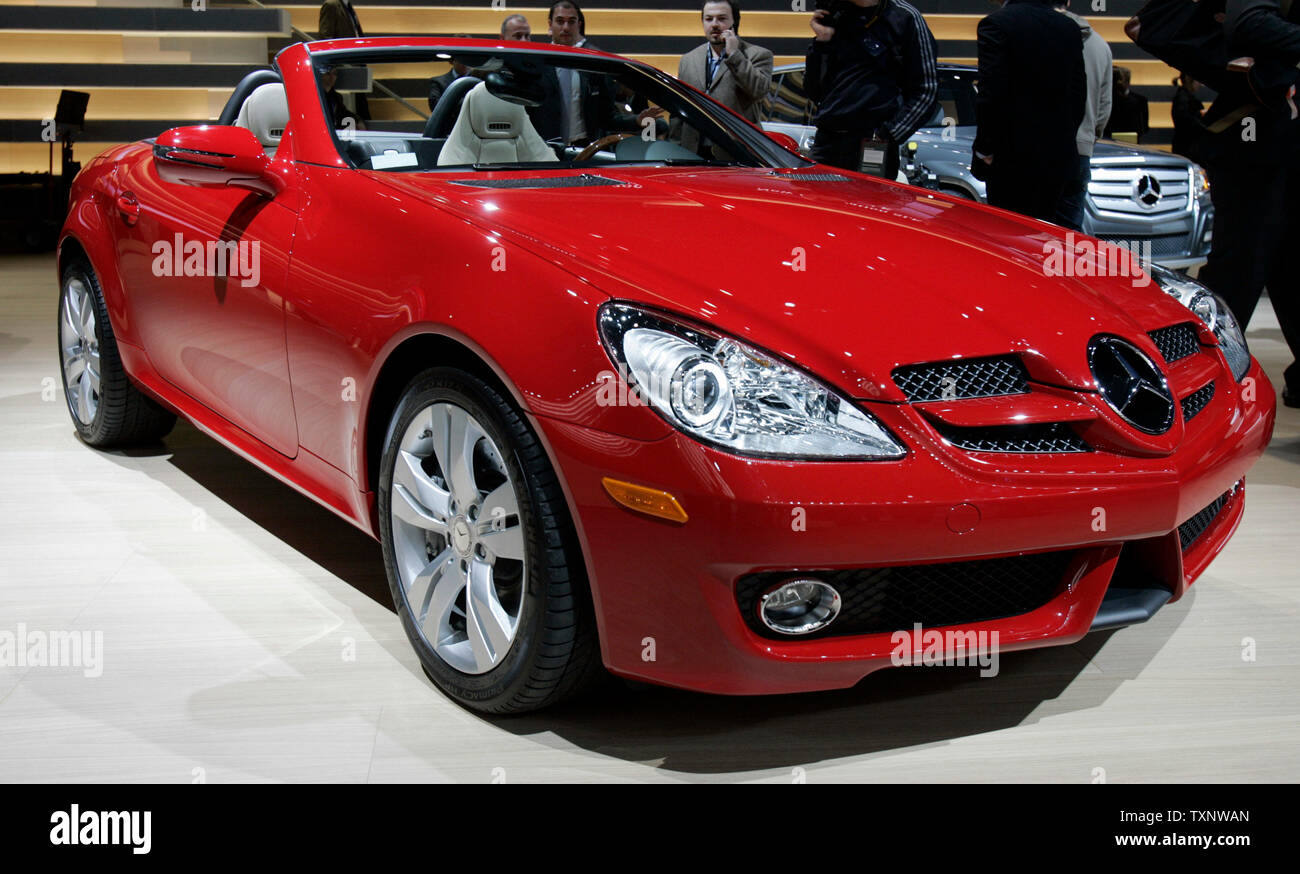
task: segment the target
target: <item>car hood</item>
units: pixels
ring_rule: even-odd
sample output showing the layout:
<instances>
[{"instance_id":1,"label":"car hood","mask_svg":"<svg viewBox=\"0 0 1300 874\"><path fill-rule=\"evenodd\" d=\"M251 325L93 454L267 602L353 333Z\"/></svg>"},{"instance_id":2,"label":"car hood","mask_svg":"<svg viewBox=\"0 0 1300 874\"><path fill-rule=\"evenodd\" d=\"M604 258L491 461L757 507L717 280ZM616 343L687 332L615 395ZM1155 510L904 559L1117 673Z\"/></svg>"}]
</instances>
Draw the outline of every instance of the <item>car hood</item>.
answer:
<instances>
[{"instance_id":1,"label":"car hood","mask_svg":"<svg viewBox=\"0 0 1300 874\"><path fill-rule=\"evenodd\" d=\"M1188 318L1189 313L1143 277L1076 278L1051 269L1047 257L1061 248L1064 232L1056 227L918 189L851 175L825 180L814 171L782 172L743 168L638 168L593 168L590 175L617 183L555 188L494 188L455 184L443 174L373 174L387 186L462 216L496 237L518 243L614 297L680 313L797 362L857 398L903 400L888 374L900 364L1020 352L1034 378L1064 386L1095 389L1085 355L1089 339L1102 332L1129 337L1153 350L1144 332ZM520 178L517 172L456 177L461 184ZM1056 259L1069 274L1080 272L1077 259ZM557 176L538 177L539 186Z\"/></svg>"},{"instance_id":2,"label":"car hood","mask_svg":"<svg viewBox=\"0 0 1300 874\"><path fill-rule=\"evenodd\" d=\"M1098 140L1094 146L1093 158L1131 158L1140 159L1145 163L1153 163L1186 166L1192 162L1181 156L1164 151L1155 148L1124 143L1112 140Z\"/></svg>"},{"instance_id":3,"label":"car hood","mask_svg":"<svg viewBox=\"0 0 1300 874\"><path fill-rule=\"evenodd\" d=\"M971 156L971 147L977 133L977 127L973 125L959 125L947 129L935 126L921 128L910 138L921 143L929 160L953 160L969 165ZM1108 159L1133 159L1137 162L1144 163L1185 166L1191 163L1186 158L1154 148L1128 144L1112 140L1098 140L1094 145L1093 157Z\"/></svg>"}]
</instances>

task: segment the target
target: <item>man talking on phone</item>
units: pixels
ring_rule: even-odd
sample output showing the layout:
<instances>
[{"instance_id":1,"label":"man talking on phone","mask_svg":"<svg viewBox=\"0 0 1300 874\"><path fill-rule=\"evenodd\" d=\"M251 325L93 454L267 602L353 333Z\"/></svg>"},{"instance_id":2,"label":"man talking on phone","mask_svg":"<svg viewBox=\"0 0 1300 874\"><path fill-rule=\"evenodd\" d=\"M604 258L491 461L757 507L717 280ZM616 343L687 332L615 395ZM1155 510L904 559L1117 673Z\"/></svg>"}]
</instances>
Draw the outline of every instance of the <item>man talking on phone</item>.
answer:
<instances>
[{"instance_id":1,"label":"man talking on phone","mask_svg":"<svg viewBox=\"0 0 1300 874\"><path fill-rule=\"evenodd\" d=\"M813 160L894 180L899 167L899 146L930 118L936 105L938 86L935 39L919 11L905 0L819 0L810 25L816 36L806 56L805 91L818 106Z\"/></svg>"},{"instance_id":2,"label":"man talking on phone","mask_svg":"<svg viewBox=\"0 0 1300 874\"><path fill-rule=\"evenodd\" d=\"M756 124L761 120L761 104L771 85L774 57L771 51L739 39L738 34L741 10L737 0L709 0L703 4L701 15L706 43L683 55L679 63L677 77ZM682 145L694 152L698 147L698 134L687 126L681 132Z\"/></svg>"}]
</instances>

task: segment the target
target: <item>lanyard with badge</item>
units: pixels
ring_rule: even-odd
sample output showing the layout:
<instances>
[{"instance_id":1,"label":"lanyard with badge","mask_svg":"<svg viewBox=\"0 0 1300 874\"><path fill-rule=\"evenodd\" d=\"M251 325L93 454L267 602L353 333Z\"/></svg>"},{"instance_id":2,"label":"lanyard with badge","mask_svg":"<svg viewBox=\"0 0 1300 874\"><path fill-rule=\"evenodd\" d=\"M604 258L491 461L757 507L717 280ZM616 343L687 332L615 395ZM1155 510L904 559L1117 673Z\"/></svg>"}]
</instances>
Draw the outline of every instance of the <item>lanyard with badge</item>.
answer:
<instances>
[{"instance_id":1,"label":"lanyard with badge","mask_svg":"<svg viewBox=\"0 0 1300 874\"><path fill-rule=\"evenodd\" d=\"M877 176L885 176L889 149L894 147L889 140L879 137L874 131L871 136L863 138L860 143L861 153L860 172ZM879 19L882 4L877 4L875 12L870 19L863 24L863 32L868 31Z\"/></svg>"}]
</instances>

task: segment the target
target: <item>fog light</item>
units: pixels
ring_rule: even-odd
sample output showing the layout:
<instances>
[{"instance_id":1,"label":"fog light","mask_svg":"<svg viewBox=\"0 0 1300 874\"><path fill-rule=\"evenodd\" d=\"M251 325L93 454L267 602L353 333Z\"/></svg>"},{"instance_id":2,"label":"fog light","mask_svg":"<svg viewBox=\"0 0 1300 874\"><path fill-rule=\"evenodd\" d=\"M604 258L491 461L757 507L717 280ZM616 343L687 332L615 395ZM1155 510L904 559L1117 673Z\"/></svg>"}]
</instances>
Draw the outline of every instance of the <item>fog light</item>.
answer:
<instances>
[{"instance_id":1,"label":"fog light","mask_svg":"<svg viewBox=\"0 0 1300 874\"><path fill-rule=\"evenodd\" d=\"M758 611L762 622L773 631L790 635L804 635L820 630L830 625L837 617L841 608L841 599L837 589L822 581L809 578L796 578L784 582L765 593L759 600Z\"/></svg>"}]
</instances>

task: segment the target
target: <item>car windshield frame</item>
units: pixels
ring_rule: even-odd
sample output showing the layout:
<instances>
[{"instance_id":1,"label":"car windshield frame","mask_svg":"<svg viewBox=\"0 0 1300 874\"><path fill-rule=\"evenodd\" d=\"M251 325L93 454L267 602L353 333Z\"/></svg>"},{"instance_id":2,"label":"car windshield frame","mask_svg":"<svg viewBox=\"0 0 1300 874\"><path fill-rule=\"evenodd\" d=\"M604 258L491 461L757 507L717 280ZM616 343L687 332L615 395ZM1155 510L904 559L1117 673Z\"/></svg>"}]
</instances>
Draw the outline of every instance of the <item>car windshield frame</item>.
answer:
<instances>
[{"instance_id":1,"label":"car windshield frame","mask_svg":"<svg viewBox=\"0 0 1300 874\"><path fill-rule=\"evenodd\" d=\"M606 161L598 163L566 161L443 166L430 168L396 167L376 172L461 173L553 170L562 171L615 167L662 166L702 167L737 166L776 170L803 169L814 163L786 149L736 113L653 66L627 58L592 53L561 51L544 48L437 43L432 45L323 49L309 50L322 120L340 158L352 169L369 171L373 168L358 166L348 153L331 120L332 116L321 80L322 67L361 66L372 64L448 61L455 57L491 58L507 55L536 57L541 61L612 76L619 82L631 75L644 76L650 89L665 89L684 104L686 120L731 154L747 157L750 161L690 160L672 158Z\"/></svg>"}]
</instances>

